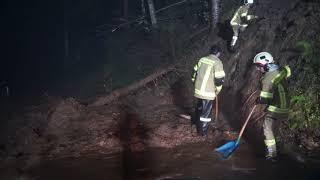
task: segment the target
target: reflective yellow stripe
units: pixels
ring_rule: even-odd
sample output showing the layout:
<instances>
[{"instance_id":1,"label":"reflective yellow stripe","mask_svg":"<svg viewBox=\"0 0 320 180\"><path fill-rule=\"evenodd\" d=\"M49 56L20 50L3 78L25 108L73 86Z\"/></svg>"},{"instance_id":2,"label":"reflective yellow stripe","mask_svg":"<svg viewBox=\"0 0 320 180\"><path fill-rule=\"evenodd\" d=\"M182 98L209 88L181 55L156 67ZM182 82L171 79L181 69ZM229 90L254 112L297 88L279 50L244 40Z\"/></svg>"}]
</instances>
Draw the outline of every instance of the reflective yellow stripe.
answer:
<instances>
[{"instance_id":1,"label":"reflective yellow stripe","mask_svg":"<svg viewBox=\"0 0 320 180\"><path fill-rule=\"evenodd\" d=\"M282 75L280 73L278 74L271 80L272 84L275 84L276 83L276 79L277 81L280 77Z\"/></svg>"},{"instance_id":2,"label":"reflective yellow stripe","mask_svg":"<svg viewBox=\"0 0 320 180\"><path fill-rule=\"evenodd\" d=\"M280 84L278 85L278 89L280 100L280 108L286 108L287 104L285 95L284 86L283 88L282 84Z\"/></svg>"},{"instance_id":3,"label":"reflective yellow stripe","mask_svg":"<svg viewBox=\"0 0 320 180\"><path fill-rule=\"evenodd\" d=\"M264 91L261 91L260 96L260 97L267 98L273 98L273 93L268 92Z\"/></svg>"},{"instance_id":4,"label":"reflective yellow stripe","mask_svg":"<svg viewBox=\"0 0 320 180\"><path fill-rule=\"evenodd\" d=\"M208 65L213 66L214 63L216 63L212 60L207 58L201 58L199 63L203 63Z\"/></svg>"},{"instance_id":5,"label":"reflective yellow stripe","mask_svg":"<svg viewBox=\"0 0 320 180\"><path fill-rule=\"evenodd\" d=\"M278 113L288 113L289 111L289 109L285 109L279 108L271 105L268 107L268 111Z\"/></svg>"},{"instance_id":6,"label":"reflective yellow stripe","mask_svg":"<svg viewBox=\"0 0 320 180\"><path fill-rule=\"evenodd\" d=\"M191 80L192 80L193 83L195 81L195 79L197 72L194 72L194 73Z\"/></svg>"},{"instance_id":7,"label":"reflective yellow stripe","mask_svg":"<svg viewBox=\"0 0 320 180\"><path fill-rule=\"evenodd\" d=\"M198 69L198 65L197 63L194 67L194 71L197 71Z\"/></svg>"},{"instance_id":8,"label":"reflective yellow stripe","mask_svg":"<svg viewBox=\"0 0 320 180\"><path fill-rule=\"evenodd\" d=\"M279 83L285 78L287 78L291 76L291 71L289 67L290 66L285 66L285 70L283 70L279 73L272 79L272 83L274 84L278 84Z\"/></svg>"},{"instance_id":9,"label":"reflective yellow stripe","mask_svg":"<svg viewBox=\"0 0 320 180\"><path fill-rule=\"evenodd\" d=\"M217 96L216 95L213 91L213 93L209 92L204 92L206 91L201 92L200 90L196 89L195 90L195 94L202 96L209 97L213 98Z\"/></svg>"},{"instance_id":10,"label":"reflective yellow stripe","mask_svg":"<svg viewBox=\"0 0 320 180\"><path fill-rule=\"evenodd\" d=\"M281 82L281 80L283 80L286 75L284 74L286 73L282 73L278 74L275 78L272 79L272 83L275 84L277 84Z\"/></svg>"},{"instance_id":11,"label":"reflective yellow stripe","mask_svg":"<svg viewBox=\"0 0 320 180\"><path fill-rule=\"evenodd\" d=\"M217 71L219 72L215 72L215 76L216 78L220 78L225 77L225 72L223 71Z\"/></svg>"},{"instance_id":12,"label":"reflective yellow stripe","mask_svg":"<svg viewBox=\"0 0 320 180\"><path fill-rule=\"evenodd\" d=\"M241 17L247 16L247 12L243 13L242 12Z\"/></svg>"},{"instance_id":13,"label":"reflective yellow stripe","mask_svg":"<svg viewBox=\"0 0 320 180\"><path fill-rule=\"evenodd\" d=\"M231 21L232 26L233 25L234 25L239 23L235 22L240 12L240 9L242 8L238 8Z\"/></svg>"},{"instance_id":14,"label":"reflective yellow stripe","mask_svg":"<svg viewBox=\"0 0 320 180\"><path fill-rule=\"evenodd\" d=\"M216 88L216 92L219 93L222 89L222 84L221 86L217 86Z\"/></svg>"},{"instance_id":15,"label":"reflective yellow stripe","mask_svg":"<svg viewBox=\"0 0 320 180\"><path fill-rule=\"evenodd\" d=\"M266 146L267 146L267 147L276 145L276 143L275 139L270 139L272 140L266 140L264 141Z\"/></svg>"},{"instance_id":16,"label":"reflective yellow stripe","mask_svg":"<svg viewBox=\"0 0 320 180\"><path fill-rule=\"evenodd\" d=\"M194 67L194 73L191 80L192 80L193 83L195 80L196 75L199 67L201 66L201 62L199 60L198 65L197 63Z\"/></svg>"},{"instance_id":17,"label":"reflective yellow stripe","mask_svg":"<svg viewBox=\"0 0 320 180\"><path fill-rule=\"evenodd\" d=\"M229 24L234 25L240 25L240 24L236 22L232 22Z\"/></svg>"},{"instance_id":18,"label":"reflective yellow stripe","mask_svg":"<svg viewBox=\"0 0 320 180\"><path fill-rule=\"evenodd\" d=\"M286 65L284 68L286 69L287 73L286 78L289 78L291 75L291 71L290 67Z\"/></svg>"},{"instance_id":19,"label":"reflective yellow stripe","mask_svg":"<svg viewBox=\"0 0 320 180\"><path fill-rule=\"evenodd\" d=\"M203 78L203 81L201 85L200 91L203 92L205 91L207 83L208 80L211 72L212 66L208 66L206 70L205 74Z\"/></svg>"}]
</instances>

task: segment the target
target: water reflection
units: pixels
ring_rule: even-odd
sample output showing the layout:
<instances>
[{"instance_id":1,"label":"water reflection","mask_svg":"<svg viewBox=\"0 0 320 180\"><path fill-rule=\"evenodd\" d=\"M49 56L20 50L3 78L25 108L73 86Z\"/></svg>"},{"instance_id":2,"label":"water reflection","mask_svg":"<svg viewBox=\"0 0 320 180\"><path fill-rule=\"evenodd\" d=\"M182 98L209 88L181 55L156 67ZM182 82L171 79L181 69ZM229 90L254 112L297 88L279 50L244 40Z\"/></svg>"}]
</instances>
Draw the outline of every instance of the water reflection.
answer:
<instances>
[{"instance_id":1,"label":"water reflection","mask_svg":"<svg viewBox=\"0 0 320 180\"><path fill-rule=\"evenodd\" d=\"M278 163L270 164L263 159L256 156L244 143L241 147L229 160L222 160L213 150L214 146L207 144L192 144L173 149L149 149L143 152L126 152L118 154L92 156L77 158L69 158L43 161L40 165L29 170L29 174L36 179L42 180L69 180L73 179L82 180L97 180L106 179L117 180L132 179L143 180L152 179L156 180L209 179L241 179L245 180L250 179L304 179L309 176L312 178L316 175L310 175L310 173L300 165L288 159L284 159Z\"/></svg>"}]
</instances>

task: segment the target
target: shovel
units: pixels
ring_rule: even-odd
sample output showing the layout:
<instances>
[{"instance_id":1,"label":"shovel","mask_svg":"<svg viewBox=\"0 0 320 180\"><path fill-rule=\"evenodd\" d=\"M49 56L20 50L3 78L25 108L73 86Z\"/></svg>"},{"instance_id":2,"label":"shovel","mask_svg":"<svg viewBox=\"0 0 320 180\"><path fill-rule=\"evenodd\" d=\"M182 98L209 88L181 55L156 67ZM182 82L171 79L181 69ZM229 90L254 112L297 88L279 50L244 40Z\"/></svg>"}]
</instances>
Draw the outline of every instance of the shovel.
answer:
<instances>
[{"instance_id":1,"label":"shovel","mask_svg":"<svg viewBox=\"0 0 320 180\"><path fill-rule=\"evenodd\" d=\"M219 111L218 104L219 106L218 100L218 96L216 96L215 104L216 102L215 107L215 118L216 124L218 121L218 117Z\"/></svg>"},{"instance_id":2,"label":"shovel","mask_svg":"<svg viewBox=\"0 0 320 180\"><path fill-rule=\"evenodd\" d=\"M223 145L215 149L215 151L221 154L223 158L228 159L231 155L239 146L240 140L248 122L252 115L256 107L256 105L255 104L251 111L246 120L241 130L237 139L237 140L230 141Z\"/></svg>"}]
</instances>

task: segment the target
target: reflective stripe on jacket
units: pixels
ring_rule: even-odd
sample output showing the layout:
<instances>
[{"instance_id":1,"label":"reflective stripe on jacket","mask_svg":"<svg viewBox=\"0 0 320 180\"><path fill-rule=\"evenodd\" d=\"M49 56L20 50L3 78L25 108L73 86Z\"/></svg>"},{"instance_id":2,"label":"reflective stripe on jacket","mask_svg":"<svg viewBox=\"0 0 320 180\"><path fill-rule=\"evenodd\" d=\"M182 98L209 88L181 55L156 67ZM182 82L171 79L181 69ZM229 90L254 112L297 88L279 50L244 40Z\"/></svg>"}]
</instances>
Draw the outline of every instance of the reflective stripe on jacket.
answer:
<instances>
[{"instance_id":1,"label":"reflective stripe on jacket","mask_svg":"<svg viewBox=\"0 0 320 180\"><path fill-rule=\"evenodd\" d=\"M289 67L290 66L285 66L280 72L278 69L271 72L267 72L262 79L261 84L262 82L262 89L260 95L261 98L268 100L269 103L268 110L270 112L281 114L285 114L289 112L289 101L288 97L287 88L286 90L287 84L286 79L291 75L291 71Z\"/></svg>"},{"instance_id":2,"label":"reflective stripe on jacket","mask_svg":"<svg viewBox=\"0 0 320 180\"><path fill-rule=\"evenodd\" d=\"M206 99L213 100L220 91L222 87L223 86L216 87L214 81L215 78L223 78L225 77L225 73L223 69L223 65L220 59L217 57L213 55L209 55L209 56L201 58L194 68L195 73L193 77L193 80L195 80L195 97L202 99Z\"/></svg>"}]
</instances>

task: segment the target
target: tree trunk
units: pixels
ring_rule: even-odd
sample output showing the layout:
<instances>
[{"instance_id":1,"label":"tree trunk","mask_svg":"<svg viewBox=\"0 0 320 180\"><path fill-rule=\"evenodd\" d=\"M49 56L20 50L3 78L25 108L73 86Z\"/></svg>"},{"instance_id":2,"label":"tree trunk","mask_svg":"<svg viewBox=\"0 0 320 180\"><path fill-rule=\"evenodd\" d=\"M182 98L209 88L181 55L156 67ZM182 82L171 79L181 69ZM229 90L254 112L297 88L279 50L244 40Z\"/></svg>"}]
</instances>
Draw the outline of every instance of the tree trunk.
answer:
<instances>
[{"instance_id":1,"label":"tree trunk","mask_svg":"<svg viewBox=\"0 0 320 180\"><path fill-rule=\"evenodd\" d=\"M216 27L219 20L219 8L220 0L211 0L211 18L212 22L211 23L212 27L210 28L214 28Z\"/></svg>"},{"instance_id":2,"label":"tree trunk","mask_svg":"<svg viewBox=\"0 0 320 180\"><path fill-rule=\"evenodd\" d=\"M69 40L68 19L67 4L65 1L64 6L64 10L63 8L64 12L64 65L67 65L69 56Z\"/></svg>"},{"instance_id":3,"label":"tree trunk","mask_svg":"<svg viewBox=\"0 0 320 180\"><path fill-rule=\"evenodd\" d=\"M146 1L142 0L141 0L141 4L142 16L146 17L144 16L146 16L146 11L144 2Z\"/></svg>"},{"instance_id":4,"label":"tree trunk","mask_svg":"<svg viewBox=\"0 0 320 180\"><path fill-rule=\"evenodd\" d=\"M128 19L128 0L123 0L123 15L125 19Z\"/></svg>"},{"instance_id":5,"label":"tree trunk","mask_svg":"<svg viewBox=\"0 0 320 180\"><path fill-rule=\"evenodd\" d=\"M157 21L154 8L154 4L153 0L148 0L148 3L150 15L152 26L153 28L157 28L158 27L157 22Z\"/></svg>"},{"instance_id":6,"label":"tree trunk","mask_svg":"<svg viewBox=\"0 0 320 180\"><path fill-rule=\"evenodd\" d=\"M170 66L164 69L161 69L143 79L129 86L115 90L110 94L99 98L91 104L89 106L93 107L97 106L101 106L110 103L115 100L122 96L124 96L140 88L162 76L174 70L174 66Z\"/></svg>"}]
</instances>

